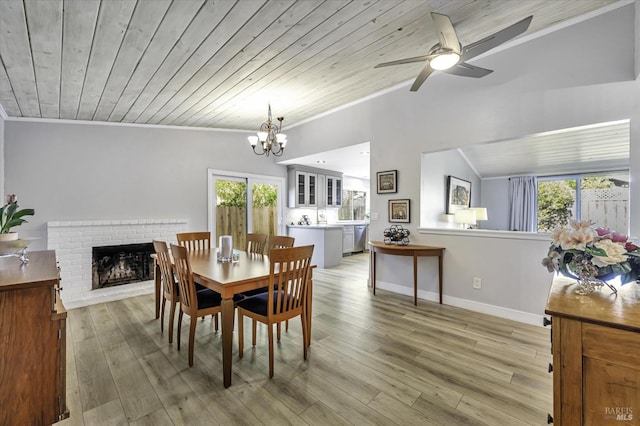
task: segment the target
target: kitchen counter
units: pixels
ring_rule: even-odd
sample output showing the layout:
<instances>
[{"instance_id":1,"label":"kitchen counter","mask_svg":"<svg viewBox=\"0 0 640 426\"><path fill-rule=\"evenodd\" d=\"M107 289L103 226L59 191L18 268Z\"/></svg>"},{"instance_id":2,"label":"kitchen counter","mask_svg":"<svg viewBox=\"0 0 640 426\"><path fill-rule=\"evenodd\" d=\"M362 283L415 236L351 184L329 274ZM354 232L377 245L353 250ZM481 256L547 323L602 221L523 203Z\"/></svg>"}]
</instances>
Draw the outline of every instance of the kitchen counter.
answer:
<instances>
[{"instance_id":1,"label":"kitchen counter","mask_svg":"<svg viewBox=\"0 0 640 426\"><path fill-rule=\"evenodd\" d=\"M338 265L342 258L342 243L343 227L335 225L287 225L288 231L288 235L295 238L295 246L314 245L314 250L311 263L320 268L326 268Z\"/></svg>"}]
</instances>

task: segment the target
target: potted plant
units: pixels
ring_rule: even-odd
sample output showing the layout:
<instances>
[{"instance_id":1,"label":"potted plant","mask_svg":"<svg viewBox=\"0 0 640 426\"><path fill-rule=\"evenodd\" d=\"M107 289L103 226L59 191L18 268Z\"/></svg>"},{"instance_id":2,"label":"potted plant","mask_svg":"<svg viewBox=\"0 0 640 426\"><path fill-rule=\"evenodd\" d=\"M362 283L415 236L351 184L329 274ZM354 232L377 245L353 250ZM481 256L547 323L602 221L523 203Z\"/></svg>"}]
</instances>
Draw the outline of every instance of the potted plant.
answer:
<instances>
[{"instance_id":1,"label":"potted plant","mask_svg":"<svg viewBox=\"0 0 640 426\"><path fill-rule=\"evenodd\" d=\"M0 210L0 241L6 241L17 240L18 236L17 232L12 232L11 228L27 222L23 217L29 215L34 215L35 213L34 209L18 209L17 198L15 194L6 195L6 203Z\"/></svg>"}]
</instances>

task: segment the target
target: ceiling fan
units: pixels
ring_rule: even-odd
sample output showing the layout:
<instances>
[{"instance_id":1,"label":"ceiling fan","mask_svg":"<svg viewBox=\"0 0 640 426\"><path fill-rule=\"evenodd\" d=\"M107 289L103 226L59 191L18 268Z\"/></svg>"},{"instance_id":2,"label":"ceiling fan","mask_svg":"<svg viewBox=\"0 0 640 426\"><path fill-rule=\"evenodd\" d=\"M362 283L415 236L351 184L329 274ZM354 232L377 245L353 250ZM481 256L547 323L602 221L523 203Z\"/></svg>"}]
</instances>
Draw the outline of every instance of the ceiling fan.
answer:
<instances>
[{"instance_id":1,"label":"ceiling fan","mask_svg":"<svg viewBox=\"0 0 640 426\"><path fill-rule=\"evenodd\" d=\"M439 42L430 49L427 55L409 58L377 64L374 68L426 61L427 63L419 74L411 87L409 91L417 91L431 73L436 70L460 76L480 78L494 72L491 70L467 64L466 61L483 53L525 32L531 23L533 16L528 17L483 39L463 47L459 41L452 23L448 16L431 12Z\"/></svg>"}]
</instances>

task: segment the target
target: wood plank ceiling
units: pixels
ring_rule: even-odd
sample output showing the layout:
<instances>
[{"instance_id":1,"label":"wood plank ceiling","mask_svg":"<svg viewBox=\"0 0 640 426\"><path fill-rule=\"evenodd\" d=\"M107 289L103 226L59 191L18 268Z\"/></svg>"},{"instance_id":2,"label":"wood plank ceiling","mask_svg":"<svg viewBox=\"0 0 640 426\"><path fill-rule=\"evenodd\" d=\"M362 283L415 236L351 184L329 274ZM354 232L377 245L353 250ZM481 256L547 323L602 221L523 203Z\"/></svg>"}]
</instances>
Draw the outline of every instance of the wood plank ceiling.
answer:
<instances>
[{"instance_id":1,"label":"wood plank ceiling","mask_svg":"<svg viewBox=\"0 0 640 426\"><path fill-rule=\"evenodd\" d=\"M532 33L610 4L614 0L379 0L306 0L302 1L284 0L0 0L0 104L9 116L249 129L264 121L268 102L272 104L274 115L286 115L284 127L415 78L423 64L413 64L383 69L372 69L376 63L424 54L437 42L430 14L433 10L451 17L463 45L476 41L529 15L535 16L528 32ZM428 90L429 81L420 90Z\"/></svg>"}]
</instances>

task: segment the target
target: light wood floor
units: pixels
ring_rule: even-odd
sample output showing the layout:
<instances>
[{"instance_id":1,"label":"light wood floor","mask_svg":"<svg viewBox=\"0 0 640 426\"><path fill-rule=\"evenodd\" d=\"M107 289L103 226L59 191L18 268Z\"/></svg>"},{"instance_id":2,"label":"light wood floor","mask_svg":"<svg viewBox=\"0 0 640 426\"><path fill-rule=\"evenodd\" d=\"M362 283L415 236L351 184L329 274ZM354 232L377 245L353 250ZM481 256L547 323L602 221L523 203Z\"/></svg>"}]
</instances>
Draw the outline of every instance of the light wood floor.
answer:
<instances>
[{"instance_id":1,"label":"light wood floor","mask_svg":"<svg viewBox=\"0 0 640 426\"><path fill-rule=\"evenodd\" d=\"M154 319L154 297L150 295L69 310L67 342L67 400L72 416L60 424L112 425L230 425L234 424L305 425L379 424L384 425L543 425L552 409L552 379L546 368L551 360L549 330L421 300L415 308L411 298L380 290L374 298L367 285L368 255L346 256L338 268L314 270L313 329L309 361L303 362L301 324L294 320L276 348L275 377L269 381L266 327L258 325L258 346L251 348L249 321L246 325L244 359L238 359L236 334L234 338L233 385L225 390L222 384L221 334L214 331L212 318L198 321L194 367L187 367L188 318L182 328L182 350L177 352L176 341L169 346L167 332L160 334L160 321Z\"/></svg>"}]
</instances>

